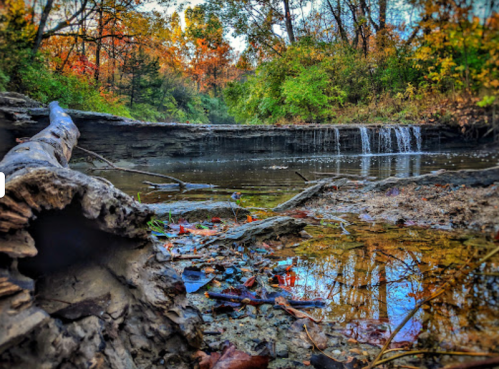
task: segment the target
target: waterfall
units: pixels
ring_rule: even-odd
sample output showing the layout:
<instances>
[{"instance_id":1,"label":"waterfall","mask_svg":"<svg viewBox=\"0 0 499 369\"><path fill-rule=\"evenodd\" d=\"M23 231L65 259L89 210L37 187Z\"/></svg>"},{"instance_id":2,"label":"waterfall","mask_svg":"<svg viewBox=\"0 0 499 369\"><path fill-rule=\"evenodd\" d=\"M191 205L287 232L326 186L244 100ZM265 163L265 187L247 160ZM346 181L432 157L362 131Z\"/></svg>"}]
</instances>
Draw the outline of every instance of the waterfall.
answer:
<instances>
[{"instance_id":1,"label":"waterfall","mask_svg":"<svg viewBox=\"0 0 499 369\"><path fill-rule=\"evenodd\" d=\"M417 126L413 126L412 129L414 135L416 139L417 151L420 152L422 151L422 140L421 131L421 127Z\"/></svg>"},{"instance_id":2,"label":"waterfall","mask_svg":"<svg viewBox=\"0 0 499 369\"><path fill-rule=\"evenodd\" d=\"M360 132L361 136L362 146L362 150L363 154L367 154L367 155L371 154L370 141L368 132L366 127L359 127Z\"/></svg>"},{"instance_id":3,"label":"waterfall","mask_svg":"<svg viewBox=\"0 0 499 369\"><path fill-rule=\"evenodd\" d=\"M340 155L340 133L338 128L333 128L334 132L335 140L335 148L337 155Z\"/></svg>"},{"instance_id":4,"label":"waterfall","mask_svg":"<svg viewBox=\"0 0 499 369\"><path fill-rule=\"evenodd\" d=\"M407 153L412 151L411 148L411 136L410 132L409 127L396 127L395 130L396 135L397 139L398 148L400 153Z\"/></svg>"},{"instance_id":5,"label":"waterfall","mask_svg":"<svg viewBox=\"0 0 499 369\"><path fill-rule=\"evenodd\" d=\"M392 151L391 127L382 127L379 132L379 139L378 152L381 153L391 153Z\"/></svg>"}]
</instances>

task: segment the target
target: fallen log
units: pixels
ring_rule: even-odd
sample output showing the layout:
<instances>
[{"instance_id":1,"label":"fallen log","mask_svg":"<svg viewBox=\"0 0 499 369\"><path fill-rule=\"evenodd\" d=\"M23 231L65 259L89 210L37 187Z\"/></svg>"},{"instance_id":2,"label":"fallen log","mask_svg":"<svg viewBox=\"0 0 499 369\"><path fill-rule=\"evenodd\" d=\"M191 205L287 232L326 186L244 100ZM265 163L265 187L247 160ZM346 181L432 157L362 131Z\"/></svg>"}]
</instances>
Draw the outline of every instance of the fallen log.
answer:
<instances>
[{"instance_id":1,"label":"fallen log","mask_svg":"<svg viewBox=\"0 0 499 369\"><path fill-rule=\"evenodd\" d=\"M499 181L499 166L486 169L471 169L452 171L441 170L436 173L432 173L414 177L404 178L397 178L391 177L381 181L372 184L363 188L362 192L375 191L384 191L393 187L404 187L411 184L418 185L430 185L441 184L464 185L470 187L480 186L485 187Z\"/></svg>"},{"instance_id":2,"label":"fallen log","mask_svg":"<svg viewBox=\"0 0 499 369\"><path fill-rule=\"evenodd\" d=\"M204 184L188 183L184 182L184 185L181 186L179 183L155 183L147 181L143 181L143 183L148 185L156 189L169 191L167 190L175 190L179 188L184 190L187 191L192 190L196 190L217 187L214 185L208 184Z\"/></svg>"},{"instance_id":3,"label":"fallen log","mask_svg":"<svg viewBox=\"0 0 499 369\"><path fill-rule=\"evenodd\" d=\"M254 305L269 304L276 305L275 298L265 299L261 299L245 296L241 296L226 294L217 293L211 292L207 292L208 297L219 300L233 302L239 302ZM309 308L318 308L325 307L325 302L321 300L312 300L308 301L296 300L286 300L290 305L294 307Z\"/></svg>"},{"instance_id":4,"label":"fallen log","mask_svg":"<svg viewBox=\"0 0 499 369\"><path fill-rule=\"evenodd\" d=\"M54 101L50 106L50 125L27 141L18 145L8 152L0 163L0 170L6 174L6 194L0 201L0 362L10 368L87 367L123 368L142 367L144 362L163 360L166 366L174 366L181 362L188 366L192 354L201 345L200 314L186 300L184 286L179 275L172 269L156 261L146 224L154 213L105 181L69 169L68 164L80 132L67 114Z\"/></svg>"},{"instance_id":5,"label":"fallen log","mask_svg":"<svg viewBox=\"0 0 499 369\"><path fill-rule=\"evenodd\" d=\"M274 239L280 236L288 234L298 234L306 225L305 221L286 216L277 216L244 224L229 230L220 236L211 238L209 241L199 247L204 247L213 244L229 245L235 242L243 243L250 242L261 241L270 239Z\"/></svg>"},{"instance_id":6,"label":"fallen log","mask_svg":"<svg viewBox=\"0 0 499 369\"><path fill-rule=\"evenodd\" d=\"M289 200L279 205L272 210L276 212L280 212L295 208L302 204L319 193L327 186L335 186L339 187L344 185L348 181L345 179L341 179L335 182L331 182L326 180L319 182L313 186L309 187Z\"/></svg>"},{"instance_id":7,"label":"fallen log","mask_svg":"<svg viewBox=\"0 0 499 369\"><path fill-rule=\"evenodd\" d=\"M210 220L214 217L227 218L234 219L237 214L238 220L246 219L249 214L250 216L250 211L234 203L227 201L177 201L179 202L152 204L147 204L148 208L155 213L158 218L165 220L169 220L170 217L176 220L180 218L186 219L190 222Z\"/></svg>"}]
</instances>

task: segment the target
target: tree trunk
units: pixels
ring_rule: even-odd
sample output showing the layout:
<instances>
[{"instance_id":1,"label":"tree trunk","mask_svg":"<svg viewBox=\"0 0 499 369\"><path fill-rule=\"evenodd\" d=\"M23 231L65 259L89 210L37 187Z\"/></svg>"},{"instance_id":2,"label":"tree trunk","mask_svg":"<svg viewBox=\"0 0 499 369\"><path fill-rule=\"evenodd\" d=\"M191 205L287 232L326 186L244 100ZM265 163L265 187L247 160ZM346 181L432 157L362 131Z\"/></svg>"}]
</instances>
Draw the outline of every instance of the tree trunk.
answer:
<instances>
[{"instance_id":1,"label":"tree trunk","mask_svg":"<svg viewBox=\"0 0 499 369\"><path fill-rule=\"evenodd\" d=\"M295 43L295 39L292 21L291 13L289 5L289 0L283 0L284 5L285 17L285 23L286 29L290 43L293 44Z\"/></svg>"},{"instance_id":2,"label":"tree trunk","mask_svg":"<svg viewBox=\"0 0 499 369\"><path fill-rule=\"evenodd\" d=\"M96 43L96 50L95 61L96 67L95 71L94 78L96 82L99 82L100 72L100 60L102 45L103 27L104 29L103 22L103 16L102 1L101 3L98 12L98 37ZM114 45L114 41L113 39L113 43Z\"/></svg>"},{"instance_id":3,"label":"tree trunk","mask_svg":"<svg viewBox=\"0 0 499 369\"><path fill-rule=\"evenodd\" d=\"M337 9L335 10L330 1L331 0L327 0L328 5L333 16L338 26L338 27L342 41L348 44L348 37L346 32L344 28L341 16L341 10L339 0L337 3Z\"/></svg>"},{"instance_id":4,"label":"tree trunk","mask_svg":"<svg viewBox=\"0 0 499 369\"><path fill-rule=\"evenodd\" d=\"M179 275L165 263L158 245L150 241L146 223L153 216L151 211L114 187L106 180L88 176L69 169L68 164L80 133L68 115L54 101L50 106L50 125L33 137L13 148L0 163L0 171L6 173L6 194L0 201L0 362L12 369L65 367L70 363L71 368L134 368L162 360L165 367L189 366L192 355L202 343L202 337L198 327L201 322L200 313L185 300L185 287Z\"/></svg>"},{"instance_id":5,"label":"tree trunk","mask_svg":"<svg viewBox=\"0 0 499 369\"><path fill-rule=\"evenodd\" d=\"M383 33L386 27L386 20L387 4L387 0L379 0L379 32Z\"/></svg>"},{"instance_id":6,"label":"tree trunk","mask_svg":"<svg viewBox=\"0 0 499 369\"><path fill-rule=\"evenodd\" d=\"M40 21L37 31L32 50L32 57L34 58L36 55L41 45L42 40L45 27L50 13L53 6L53 4L54 0L47 0L47 3L43 10Z\"/></svg>"}]
</instances>

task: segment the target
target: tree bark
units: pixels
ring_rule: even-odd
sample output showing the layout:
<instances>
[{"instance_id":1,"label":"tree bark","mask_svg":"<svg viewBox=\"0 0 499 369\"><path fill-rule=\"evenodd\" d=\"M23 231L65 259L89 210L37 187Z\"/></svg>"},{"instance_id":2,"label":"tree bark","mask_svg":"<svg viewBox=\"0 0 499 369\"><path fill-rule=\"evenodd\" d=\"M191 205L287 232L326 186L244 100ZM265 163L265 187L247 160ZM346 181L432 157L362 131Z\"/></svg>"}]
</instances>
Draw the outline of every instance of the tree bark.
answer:
<instances>
[{"instance_id":1,"label":"tree bark","mask_svg":"<svg viewBox=\"0 0 499 369\"><path fill-rule=\"evenodd\" d=\"M289 0L283 0L285 14L285 23L286 29L290 43L293 44L295 43L295 39L292 21L291 12L289 5Z\"/></svg>"},{"instance_id":2,"label":"tree bark","mask_svg":"<svg viewBox=\"0 0 499 369\"><path fill-rule=\"evenodd\" d=\"M117 189L106 180L89 176L69 169L68 164L80 133L71 119L55 101L50 105L50 126L9 151L0 163L0 171L6 173L6 194L0 201L0 363L14 369L70 366L74 368L102 368L141 367L144 362L154 362L161 357L166 368L175 366L180 362L186 367L202 342L200 313L187 302L183 282L174 270L159 259L160 249L149 238L147 223L153 215L152 211Z\"/></svg>"},{"instance_id":3,"label":"tree bark","mask_svg":"<svg viewBox=\"0 0 499 369\"><path fill-rule=\"evenodd\" d=\"M337 9L335 10L333 6L330 1L331 0L327 0L328 5L333 16L338 26L338 27L342 41L348 44L348 37L346 32L344 28L341 16L341 11L339 1L337 3Z\"/></svg>"},{"instance_id":4,"label":"tree bark","mask_svg":"<svg viewBox=\"0 0 499 369\"><path fill-rule=\"evenodd\" d=\"M45 6L43 10L38 28L32 50L33 57L35 57L41 45L42 40L45 27L50 13L52 9L54 0L47 0L47 4Z\"/></svg>"}]
</instances>

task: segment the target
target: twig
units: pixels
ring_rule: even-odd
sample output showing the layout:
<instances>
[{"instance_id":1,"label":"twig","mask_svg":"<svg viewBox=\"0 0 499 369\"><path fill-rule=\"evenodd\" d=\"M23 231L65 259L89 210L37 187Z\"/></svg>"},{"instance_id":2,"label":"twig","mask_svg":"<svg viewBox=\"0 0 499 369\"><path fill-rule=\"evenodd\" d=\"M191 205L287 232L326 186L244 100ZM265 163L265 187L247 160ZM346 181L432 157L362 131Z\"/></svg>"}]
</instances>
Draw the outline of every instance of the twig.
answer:
<instances>
[{"instance_id":1,"label":"twig","mask_svg":"<svg viewBox=\"0 0 499 369\"><path fill-rule=\"evenodd\" d=\"M295 174L299 176L301 178L306 182L309 182L309 180L300 173L297 171L295 171Z\"/></svg>"},{"instance_id":2,"label":"twig","mask_svg":"<svg viewBox=\"0 0 499 369\"><path fill-rule=\"evenodd\" d=\"M450 282L456 279L458 274L468 265L469 261L458 271L457 271L453 277L447 281L438 289L431 295L417 304L414 308L397 327L392 333L374 360L369 364L368 369L371 369L385 361L380 361L380 358L384 355L385 351L389 346L391 342L395 337L398 333L419 309L424 305L434 299L438 297L445 292L446 288L450 285ZM484 262L499 252L499 247L498 247L477 262L473 267L471 271L475 269L479 266Z\"/></svg>"},{"instance_id":3,"label":"twig","mask_svg":"<svg viewBox=\"0 0 499 369\"><path fill-rule=\"evenodd\" d=\"M336 362L338 362L339 361L335 359L328 355L317 346L317 345L311 337L307 329L306 324L303 325L303 326L305 329L307 335L310 340L315 347L324 355L330 359Z\"/></svg>"},{"instance_id":4,"label":"twig","mask_svg":"<svg viewBox=\"0 0 499 369\"><path fill-rule=\"evenodd\" d=\"M179 187L184 188L189 184L176 178L169 176L161 174L143 171L131 169L122 168L115 165L110 161L106 159L100 155L92 151L83 148L78 146L74 147L104 162L111 167L112 170L116 170L126 172L140 174L144 175L157 177L164 178L171 180L179 184ZM98 169L92 169L95 170L100 170Z\"/></svg>"},{"instance_id":5,"label":"twig","mask_svg":"<svg viewBox=\"0 0 499 369\"><path fill-rule=\"evenodd\" d=\"M498 365L499 365L499 357L495 357L495 358L483 360L475 361L449 366L444 367L444 369L477 369L494 367Z\"/></svg>"},{"instance_id":6,"label":"twig","mask_svg":"<svg viewBox=\"0 0 499 369\"><path fill-rule=\"evenodd\" d=\"M442 351L420 350L416 350L414 351L410 351L403 353L378 361L375 365L380 365L394 360L405 356L416 355L420 354L431 355L442 355L465 356L482 356L499 357L499 355L495 354L486 353L466 352Z\"/></svg>"}]
</instances>

